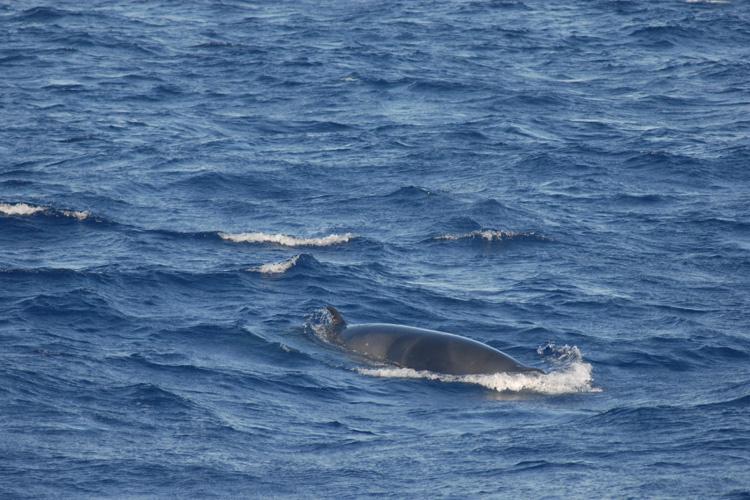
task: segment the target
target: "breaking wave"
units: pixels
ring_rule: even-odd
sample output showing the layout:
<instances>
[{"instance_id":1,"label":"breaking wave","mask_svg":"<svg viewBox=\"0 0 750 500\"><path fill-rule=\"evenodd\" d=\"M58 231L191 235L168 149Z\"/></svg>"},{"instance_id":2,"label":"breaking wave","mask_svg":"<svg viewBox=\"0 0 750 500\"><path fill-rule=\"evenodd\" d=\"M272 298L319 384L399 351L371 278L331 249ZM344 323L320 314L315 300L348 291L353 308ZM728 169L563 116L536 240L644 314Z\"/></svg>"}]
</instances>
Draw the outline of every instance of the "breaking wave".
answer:
<instances>
[{"instance_id":1,"label":"breaking wave","mask_svg":"<svg viewBox=\"0 0 750 500\"><path fill-rule=\"evenodd\" d=\"M482 239L488 241L504 241L524 239L537 240L546 240L547 238L534 232L520 232L500 230L493 230L475 230L467 233L453 234L446 234L437 236L431 239L438 241L474 240Z\"/></svg>"},{"instance_id":2,"label":"breaking wave","mask_svg":"<svg viewBox=\"0 0 750 500\"><path fill-rule=\"evenodd\" d=\"M86 211L66 210L62 210L54 209L49 207L33 205L25 203L0 203L0 213L11 216L29 216L37 214L43 214L61 216L73 218L82 221L90 217L90 212Z\"/></svg>"},{"instance_id":3,"label":"breaking wave","mask_svg":"<svg viewBox=\"0 0 750 500\"><path fill-rule=\"evenodd\" d=\"M74 218L80 221L88 219L90 216L90 212L86 211L63 210L59 212L64 216Z\"/></svg>"},{"instance_id":4,"label":"breaking wave","mask_svg":"<svg viewBox=\"0 0 750 500\"><path fill-rule=\"evenodd\" d=\"M44 207L35 206L24 203L9 204L5 203L0 203L0 212L9 215L32 215L45 210Z\"/></svg>"},{"instance_id":5,"label":"breaking wave","mask_svg":"<svg viewBox=\"0 0 750 500\"><path fill-rule=\"evenodd\" d=\"M309 268L317 266L321 264L311 255L302 253L295 255L285 260L278 262L271 262L247 269L247 271L270 275L283 274L296 267Z\"/></svg>"},{"instance_id":6,"label":"breaking wave","mask_svg":"<svg viewBox=\"0 0 750 500\"><path fill-rule=\"evenodd\" d=\"M269 263L265 264L255 267L248 269L251 271L258 272L264 274L282 274L295 266L299 260L300 256L299 254L281 262Z\"/></svg>"},{"instance_id":7,"label":"breaking wave","mask_svg":"<svg viewBox=\"0 0 750 500\"><path fill-rule=\"evenodd\" d=\"M327 236L315 238L302 238L281 234L270 234L261 232L239 233L222 233L218 235L224 240L239 243L272 243L288 247L309 246L323 247L347 243L356 237L352 233L338 234L332 234Z\"/></svg>"}]
</instances>

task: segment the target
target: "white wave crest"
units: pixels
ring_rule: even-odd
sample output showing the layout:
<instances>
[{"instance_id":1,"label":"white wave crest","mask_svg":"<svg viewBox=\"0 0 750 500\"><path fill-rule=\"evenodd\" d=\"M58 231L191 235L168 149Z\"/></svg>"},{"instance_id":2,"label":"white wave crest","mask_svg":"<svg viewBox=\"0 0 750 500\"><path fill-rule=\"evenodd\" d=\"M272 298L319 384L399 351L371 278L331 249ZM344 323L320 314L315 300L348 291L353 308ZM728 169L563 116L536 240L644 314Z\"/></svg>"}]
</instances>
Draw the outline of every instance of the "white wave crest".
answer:
<instances>
[{"instance_id":1,"label":"white wave crest","mask_svg":"<svg viewBox=\"0 0 750 500\"><path fill-rule=\"evenodd\" d=\"M25 203L0 203L0 212L7 215L28 216L40 213L74 218L80 221L87 219L91 214L87 211L65 210L57 210L43 206L32 205Z\"/></svg>"},{"instance_id":2,"label":"white wave crest","mask_svg":"<svg viewBox=\"0 0 750 500\"><path fill-rule=\"evenodd\" d=\"M222 239L238 243L273 243L289 247L306 246L315 246L319 247L328 246L346 243L350 241L355 237L352 233L338 234L332 234L324 237L316 238L301 238L280 234L271 234L259 232L253 232L249 233L218 233Z\"/></svg>"},{"instance_id":3,"label":"white wave crest","mask_svg":"<svg viewBox=\"0 0 750 500\"><path fill-rule=\"evenodd\" d=\"M67 217L71 217L76 219L80 221L86 220L91 214L87 211L64 210L60 213Z\"/></svg>"},{"instance_id":4,"label":"white wave crest","mask_svg":"<svg viewBox=\"0 0 750 500\"><path fill-rule=\"evenodd\" d=\"M248 269L249 271L258 272L264 274L282 274L295 266L300 258L300 255L296 255L288 259L280 262L264 264L260 266Z\"/></svg>"},{"instance_id":5,"label":"white wave crest","mask_svg":"<svg viewBox=\"0 0 750 500\"><path fill-rule=\"evenodd\" d=\"M0 203L0 212L9 215L24 215L22 216L31 215L45 211L47 207L36 206L23 203L7 204L9 203Z\"/></svg>"},{"instance_id":6,"label":"white wave crest","mask_svg":"<svg viewBox=\"0 0 750 500\"><path fill-rule=\"evenodd\" d=\"M543 239L544 238L533 232L519 232L500 230L476 230L468 233L456 234L448 234L437 236L433 239L438 240L445 240L452 241L466 239L471 239L480 238L489 241L500 241L526 237L531 238Z\"/></svg>"},{"instance_id":7,"label":"white wave crest","mask_svg":"<svg viewBox=\"0 0 750 500\"><path fill-rule=\"evenodd\" d=\"M418 371L407 368L386 367L378 368L358 368L357 371L365 375L394 378L421 378L451 383L467 383L479 385L500 392L527 392L552 395L575 393L601 392L601 389L593 386L592 366L583 360L579 349L575 346L560 346L550 343L545 346L541 346L536 350L539 354L550 358L556 368L546 374L530 373L504 373L473 375L450 375L424 371Z\"/></svg>"}]
</instances>

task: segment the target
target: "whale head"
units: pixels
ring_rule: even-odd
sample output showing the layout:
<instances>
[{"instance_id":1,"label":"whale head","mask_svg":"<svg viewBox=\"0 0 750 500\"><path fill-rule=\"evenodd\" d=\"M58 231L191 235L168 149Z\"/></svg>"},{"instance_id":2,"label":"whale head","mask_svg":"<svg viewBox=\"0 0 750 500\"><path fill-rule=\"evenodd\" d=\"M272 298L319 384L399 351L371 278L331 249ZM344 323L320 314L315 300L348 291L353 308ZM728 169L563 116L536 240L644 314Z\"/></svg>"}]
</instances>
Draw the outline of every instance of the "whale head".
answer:
<instances>
[{"instance_id":1,"label":"whale head","mask_svg":"<svg viewBox=\"0 0 750 500\"><path fill-rule=\"evenodd\" d=\"M340 336L342 332L346 329L346 322L341 314L335 307L329 305L325 307L330 316L330 320L329 335L330 339L335 341L340 342Z\"/></svg>"}]
</instances>

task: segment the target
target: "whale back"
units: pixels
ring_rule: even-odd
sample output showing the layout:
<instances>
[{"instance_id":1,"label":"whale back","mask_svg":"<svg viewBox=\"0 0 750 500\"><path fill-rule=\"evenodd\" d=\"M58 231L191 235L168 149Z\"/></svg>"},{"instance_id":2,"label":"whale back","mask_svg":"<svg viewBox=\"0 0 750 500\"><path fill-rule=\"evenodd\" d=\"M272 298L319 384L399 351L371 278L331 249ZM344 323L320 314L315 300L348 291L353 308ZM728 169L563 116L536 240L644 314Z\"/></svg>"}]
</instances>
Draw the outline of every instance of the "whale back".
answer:
<instances>
[{"instance_id":1,"label":"whale back","mask_svg":"<svg viewBox=\"0 0 750 500\"><path fill-rule=\"evenodd\" d=\"M424 370L440 373L457 375L478 374L488 374L501 372L520 373L540 370L524 366L511 357L492 347L474 340L444 332L391 324L361 324L347 327L340 335L341 342L351 350L372 360L418 370Z\"/></svg>"}]
</instances>

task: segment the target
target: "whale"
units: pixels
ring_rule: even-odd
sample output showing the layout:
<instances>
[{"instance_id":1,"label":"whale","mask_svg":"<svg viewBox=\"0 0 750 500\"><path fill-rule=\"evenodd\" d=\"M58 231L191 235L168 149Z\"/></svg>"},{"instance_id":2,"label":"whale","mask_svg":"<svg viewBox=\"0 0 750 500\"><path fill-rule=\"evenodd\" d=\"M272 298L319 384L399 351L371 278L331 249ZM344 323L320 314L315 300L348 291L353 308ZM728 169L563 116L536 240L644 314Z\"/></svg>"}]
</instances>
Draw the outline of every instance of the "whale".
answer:
<instances>
[{"instance_id":1,"label":"whale","mask_svg":"<svg viewBox=\"0 0 750 500\"><path fill-rule=\"evenodd\" d=\"M374 362L393 365L399 367L450 375L477 375L503 373L544 374L545 372L537 368L526 366L501 351L481 342L455 334L409 326L383 323L361 324L348 325L339 311L331 305L326 307L330 317L330 330L327 334L327 340L351 352Z\"/></svg>"}]
</instances>

